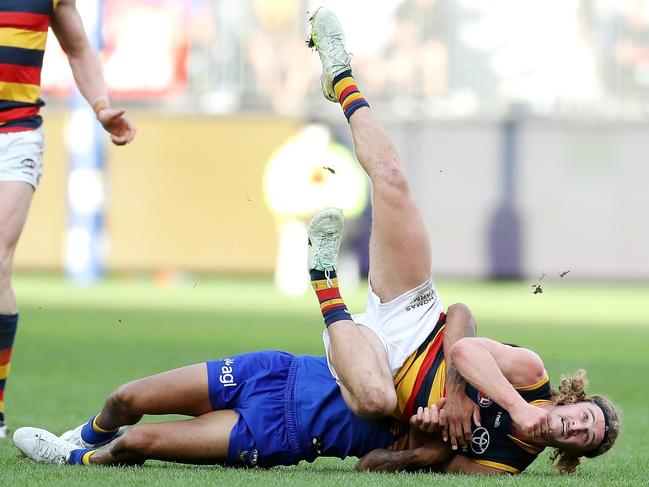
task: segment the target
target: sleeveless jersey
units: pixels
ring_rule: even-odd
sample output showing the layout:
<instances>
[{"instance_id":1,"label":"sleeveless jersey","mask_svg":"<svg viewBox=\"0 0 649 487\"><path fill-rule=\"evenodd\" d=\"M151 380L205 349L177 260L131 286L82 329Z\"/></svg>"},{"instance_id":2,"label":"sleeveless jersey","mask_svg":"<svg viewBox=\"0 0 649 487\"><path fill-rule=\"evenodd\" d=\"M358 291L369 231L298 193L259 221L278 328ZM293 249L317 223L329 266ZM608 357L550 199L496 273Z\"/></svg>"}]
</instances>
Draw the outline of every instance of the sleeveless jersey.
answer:
<instances>
[{"instance_id":1,"label":"sleeveless jersey","mask_svg":"<svg viewBox=\"0 0 649 487\"><path fill-rule=\"evenodd\" d=\"M506 410L493 402L486 396L467 384L466 393L480 407L482 427L478 428L474 425L470 447L460 453L477 463L512 473L519 473L529 466L543 449L529 444L511 435L512 421ZM425 407L436 403L445 393L445 383L446 367L444 358L443 339L446 315L442 315L435 328L420 347L406 361L394 380L398 401L398 409L395 415L406 424L419 407ZM552 404L548 377L538 383L515 390L528 402L535 405ZM390 449L399 450L407 448L407 437L403 437Z\"/></svg>"},{"instance_id":2,"label":"sleeveless jersey","mask_svg":"<svg viewBox=\"0 0 649 487\"><path fill-rule=\"evenodd\" d=\"M531 464L543 449L516 438L512 434L512 421L508 412L483 394L467 384L467 394L480 408L482 427L473 426L472 437L469 447L461 454L482 465L499 469L511 473L520 473ZM528 387L516 388L517 392L530 404L537 405L552 404L549 380L547 376L541 381Z\"/></svg>"},{"instance_id":3,"label":"sleeveless jersey","mask_svg":"<svg viewBox=\"0 0 649 487\"><path fill-rule=\"evenodd\" d=\"M406 361L394 379L394 383L397 394L398 403L396 416L401 420L407 423L419 406L424 407L435 403L444 395L446 370L443 347L443 339L446 316L442 313L434 329L420 346Z\"/></svg>"},{"instance_id":4,"label":"sleeveless jersey","mask_svg":"<svg viewBox=\"0 0 649 487\"><path fill-rule=\"evenodd\" d=\"M13 132L36 129L43 123L39 113L40 109L44 104L40 97L41 71L51 15L60 0L1 0L0 5L0 132Z\"/></svg>"}]
</instances>

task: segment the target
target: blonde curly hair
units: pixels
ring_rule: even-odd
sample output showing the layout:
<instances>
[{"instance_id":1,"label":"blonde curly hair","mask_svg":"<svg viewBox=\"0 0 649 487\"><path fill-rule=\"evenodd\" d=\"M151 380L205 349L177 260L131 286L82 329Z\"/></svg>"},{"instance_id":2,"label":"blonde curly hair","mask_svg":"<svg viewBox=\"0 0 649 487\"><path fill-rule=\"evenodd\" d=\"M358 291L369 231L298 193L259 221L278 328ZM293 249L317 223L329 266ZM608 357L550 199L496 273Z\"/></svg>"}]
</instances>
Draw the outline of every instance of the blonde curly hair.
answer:
<instances>
[{"instance_id":1,"label":"blonde curly hair","mask_svg":"<svg viewBox=\"0 0 649 487\"><path fill-rule=\"evenodd\" d=\"M608 430L601 444L593 450L581 452L556 447L550 456L550 460L560 473L573 473L580 463L580 459L583 455L589 459L600 455L611 449L618 437L620 430L620 416L619 409L608 399L599 395L588 396L586 392L589 383L587 379L585 370L581 369L571 376L561 375L558 388L551 391L553 402L557 405L573 404L584 401L593 403L601 408L608 421Z\"/></svg>"}]
</instances>

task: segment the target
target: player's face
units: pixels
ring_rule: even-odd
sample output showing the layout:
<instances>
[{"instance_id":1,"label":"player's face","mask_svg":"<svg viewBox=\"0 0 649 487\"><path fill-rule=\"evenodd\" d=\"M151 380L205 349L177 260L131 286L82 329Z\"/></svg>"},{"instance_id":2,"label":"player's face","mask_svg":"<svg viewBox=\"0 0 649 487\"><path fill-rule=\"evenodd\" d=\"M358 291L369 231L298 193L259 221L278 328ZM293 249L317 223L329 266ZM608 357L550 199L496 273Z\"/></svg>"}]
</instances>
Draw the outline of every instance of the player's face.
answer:
<instances>
[{"instance_id":1,"label":"player's face","mask_svg":"<svg viewBox=\"0 0 649 487\"><path fill-rule=\"evenodd\" d=\"M584 401L575 404L556 406L550 411L550 433L548 439L550 445L574 450L587 451L596 448L603 440L605 428L605 421L603 411L596 404Z\"/></svg>"}]
</instances>

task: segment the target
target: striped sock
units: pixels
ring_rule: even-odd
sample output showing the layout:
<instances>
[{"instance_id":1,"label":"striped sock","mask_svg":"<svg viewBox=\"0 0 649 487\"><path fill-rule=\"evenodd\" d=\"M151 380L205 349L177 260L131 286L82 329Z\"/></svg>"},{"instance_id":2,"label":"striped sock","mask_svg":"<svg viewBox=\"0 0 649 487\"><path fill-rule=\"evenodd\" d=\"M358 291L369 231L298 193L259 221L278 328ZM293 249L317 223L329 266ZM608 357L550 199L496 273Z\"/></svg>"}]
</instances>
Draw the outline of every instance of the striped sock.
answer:
<instances>
[{"instance_id":1,"label":"striped sock","mask_svg":"<svg viewBox=\"0 0 649 487\"><path fill-rule=\"evenodd\" d=\"M368 103L360 92L352 75L352 70L346 70L335 77L333 81L333 87L337 97L343 109L344 114L348 121L355 111L362 107L369 107Z\"/></svg>"},{"instance_id":2,"label":"striped sock","mask_svg":"<svg viewBox=\"0 0 649 487\"><path fill-rule=\"evenodd\" d=\"M92 449L85 448L87 449L76 449L71 452L67 461L68 464L77 465L90 465L90 457L98 450Z\"/></svg>"},{"instance_id":3,"label":"striped sock","mask_svg":"<svg viewBox=\"0 0 649 487\"><path fill-rule=\"evenodd\" d=\"M5 419L4 412L4 395L6 383L10 367L10 361L18 323L18 313L11 315L0 315L0 423L4 423Z\"/></svg>"},{"instance_id":4,"label":"striped sock","mask_svg":"<svg viewBox=\"0 0 649 487\"><path fill-rule=\"evenodd\" d=\"M339 291L337 275L335 269L328 272L312 269L310 272L312 286L317 295L324 320L327 327L336 321L347 320L352 320L352 319L342 298Z\"/></svg>"},{"instance_id":5,"label":"striped sock","mask_svg":"<svg viewBox=\"0 0 649 487\"><path fill-rule=\"evenodd\" d=\"M116 435L119 429L119 428L112 430L105 430L97 425L97 419L101 413L91 418L83 427L81 431L81 436L82 440L89 444L95 445L107 442L113 439Z\"/></svg>"}]
</instances>

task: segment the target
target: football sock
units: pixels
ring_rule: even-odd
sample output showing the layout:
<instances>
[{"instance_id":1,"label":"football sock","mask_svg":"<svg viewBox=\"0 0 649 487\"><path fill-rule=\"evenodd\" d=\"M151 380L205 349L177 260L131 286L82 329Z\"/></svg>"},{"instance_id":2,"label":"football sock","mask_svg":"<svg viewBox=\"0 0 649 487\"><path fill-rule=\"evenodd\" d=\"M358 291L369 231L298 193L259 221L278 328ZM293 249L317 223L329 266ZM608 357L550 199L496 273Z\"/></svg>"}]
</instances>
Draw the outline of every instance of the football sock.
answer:
<instances>
[{"instance_id":1,"label":"football sock","mask_svg":"<svg viewBox=\"0 0 649 487\"><path fill-rule=\"evenodd\" d=\"M352 75L351 69L338 74L333 81L333 87L339 102L343 108L344 114L348 121L355 111L362 107L369 107L368 103L360 92Z\"/></svg>"},{"instance_id":2,"label":"football sock","mask_svg":"<svg viewBox=\"0 0 649 487\"><path fill-rule=\"evenodd\" d=\"M352 320L352 319L342 298L339 291L337 275L335 270L327 271L321 271L313 269L310 272L312 286L319 301L321 310L326 326L338 321L345 320Z\"/></svg>"},{"instance_id":3,"label":"football sock","mask_svg":"<svg viewBox=\"0 0 649 487\"><path fill-rule=\"evenodd\" d=\"M4 409L4 392L10 367L10 360L18 323L18 313L11 315L0 315L0 423L5 422Z\"/></svg>"},{"instance_id":4,"label":"football sock","mask_svg":"<svg viewBox=\"0 0 649 487\"><path fill-rule=\"evenodd\" d=\"M83 427L81 431L81 439L87 443L95 445L100 443L104 443L113 439L116 435L119 429L119 428L112 430L107 430L103 429L97 425L97 419L101 413L91 418Z\"/></svg>"},{"instance_id":5,"label":"football sock","mask_svg":"<svg viewBox=\"0 0 649 487\"><path fill-rule=\"evenodd\" d=\"M98 450L92 449L76 449L71 452L67 461L68 464L79 465L90 465L90 457Z\"/></svg>"}]
</instances>

